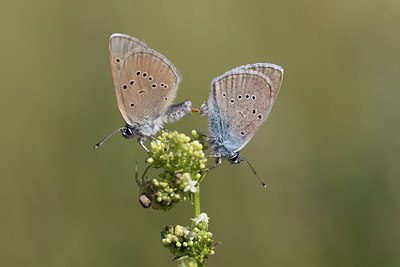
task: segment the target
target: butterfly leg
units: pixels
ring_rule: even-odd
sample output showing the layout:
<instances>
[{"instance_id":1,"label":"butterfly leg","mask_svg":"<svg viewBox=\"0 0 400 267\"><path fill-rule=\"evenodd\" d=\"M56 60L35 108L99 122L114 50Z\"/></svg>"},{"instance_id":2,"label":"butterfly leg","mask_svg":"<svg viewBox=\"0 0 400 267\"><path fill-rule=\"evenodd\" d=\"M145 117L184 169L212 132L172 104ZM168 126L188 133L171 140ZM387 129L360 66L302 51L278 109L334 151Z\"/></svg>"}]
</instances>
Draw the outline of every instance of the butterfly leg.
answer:
<instances>
[{"instance_id":1,"label":"butterfly leg","mask_svg":"<svg viewBox=\"0 0 400 267\"><path fill-rule=\"evenodd\" d=\"M168 129L164 128L163 126L159 125L160 128L162 132L169 132Z\"/></svg>"},{"instance_id":2,"label":"butterfly leg","mask_svg":"<svg viewBox=\"0 0 400 267\"><path fill-rule=\"evenodd\" d=\"M204 157L208 159L209 158L219 158L222 156L218 155L211 155Z\"/></svg>"},{"instance_id":3,"label":"butterfly leg","mask_svg":"<svg viewBox=\"0 0 400 267\"><path fill-rule=\"evenodd\" d=\"M149 155L149 150L147 148L144 144L144 142L146 138L144 137L139 137L137 140L141 146L145 149L145 150Z\"/></svg>"},{"instance_id":4,"label":"butterfly leg","mask_svg":"<svg viewBox=\"0 0 400 267\"><path fill-rule=\"evenodd\" d=\"M215 168L222 163L222 157L219 155L213 155L205 157L208 158L214 158L216 159L215 163L216 161L215 165L210 168L209 168L208 172L210 172Z\"/></svg>"},{"instance_id":5,"label":"butterfly leg","mask_svg":"<svg viewBox=\"0 0 400 267\"><path fill-rule=\"evenodd\" d=\"M151 139L152 141L156 141L157 139L155 137L151 136L147 136L147 138Z\"/></svg>"}]
</instances>

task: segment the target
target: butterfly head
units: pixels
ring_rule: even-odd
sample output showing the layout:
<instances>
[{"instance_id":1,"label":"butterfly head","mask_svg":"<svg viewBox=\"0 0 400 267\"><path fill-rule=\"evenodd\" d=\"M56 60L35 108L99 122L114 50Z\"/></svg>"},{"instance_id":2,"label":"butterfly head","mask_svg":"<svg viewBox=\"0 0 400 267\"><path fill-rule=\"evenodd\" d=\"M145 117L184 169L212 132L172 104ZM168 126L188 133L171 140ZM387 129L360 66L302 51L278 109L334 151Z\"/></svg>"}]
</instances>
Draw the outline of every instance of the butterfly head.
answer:
<instances>
[{"instance_id":1,"label":"butterfly head","mask_svg":"<svg viewBox=\"0 0 400 267\"><path fill-rule=\"evenodd\" d=\"M235 152L229 157L228 158L229 163L234 164L238 164L242 161L239 152Z\"/></svg>"},{"instance_id":2,"label":"butterfly head","mask_svg":"<svg viewBox=\"0 0 400 267\"><path fill-rule=\"evenodd\" d=\"M127 126L123 128L120 130L122 134L125 138L131 138L135 136L134 131L133 127L132 129L128 124Z\"/></svg>"}]
</instances>

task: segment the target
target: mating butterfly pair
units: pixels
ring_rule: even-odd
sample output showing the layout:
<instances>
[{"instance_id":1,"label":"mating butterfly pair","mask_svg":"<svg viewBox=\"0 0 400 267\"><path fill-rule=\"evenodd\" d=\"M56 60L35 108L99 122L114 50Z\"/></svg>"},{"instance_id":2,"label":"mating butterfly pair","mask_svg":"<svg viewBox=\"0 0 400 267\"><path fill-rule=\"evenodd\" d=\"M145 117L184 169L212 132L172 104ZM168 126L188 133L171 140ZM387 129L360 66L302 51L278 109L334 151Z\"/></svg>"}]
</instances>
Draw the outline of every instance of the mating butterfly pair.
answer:
<instances>
[{"instance_id":1,"label":"mating butterfly pair","mask_svg":"<svg viewBox=\"0 0 400 267\"><path fill-rule=\"evenodd\" d=\"M130 138L135 136L146 151L148 150L143 143L146 138L154 139L153 135L161 129L164 122L171 122L191 113L194 111L189 100L179 104L172 105L181 79L179 74L172 62L145 43L133 37L122 34L111 34L109 48L111 69L115 93L119 109L127 125L116 130L110 135L94 147L96 148L115 132L121 131L124 137ZM283 77L283 67L268 63L257 63L239 67L229 71L213 80L211 84L211 91L208 101L201 106L200 113L209 117L209 135L208 140L218 162L214 167L221 163L221 158L225 158L232 163L239 163L242 159L248 161L239 152L250 140L261 125L267 118L279 91Z\"/></svg>"}]
</instances>

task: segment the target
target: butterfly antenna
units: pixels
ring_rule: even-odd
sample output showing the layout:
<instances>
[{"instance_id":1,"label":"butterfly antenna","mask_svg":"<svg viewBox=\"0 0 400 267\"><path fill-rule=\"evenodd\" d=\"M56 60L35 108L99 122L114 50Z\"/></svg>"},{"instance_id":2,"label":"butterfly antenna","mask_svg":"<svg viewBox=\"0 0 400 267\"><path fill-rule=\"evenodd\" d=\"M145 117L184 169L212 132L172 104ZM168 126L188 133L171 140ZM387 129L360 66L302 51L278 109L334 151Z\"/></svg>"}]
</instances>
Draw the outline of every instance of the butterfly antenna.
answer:
<instances>
[{"instance_id":1,"label":"butterfly antenna","mask_svg":"<svg viewBox=\"0 0 400 267\"><path fill-rule=\"evenodd\" d=\"M115 130L105 138L95 145L94 148L96 149L100 146L109 138L115 133L118 131L122 130L123 129L127 127L122 127L120 128Z\"/></svg>"},{"instance_id":2,"label":"butterfly antenna","mask_svg":"<svg viewBox=\"0 0 400 267\"><path fill-rule=\"evenodd\" d=\"M245 157L240 154L239 153L240 158L244 159L250 167L251 168L253 172L256 176L264 188L268 187L267 186L260 178L253 167L250 163Z\"/></svg>"}]
</instances>

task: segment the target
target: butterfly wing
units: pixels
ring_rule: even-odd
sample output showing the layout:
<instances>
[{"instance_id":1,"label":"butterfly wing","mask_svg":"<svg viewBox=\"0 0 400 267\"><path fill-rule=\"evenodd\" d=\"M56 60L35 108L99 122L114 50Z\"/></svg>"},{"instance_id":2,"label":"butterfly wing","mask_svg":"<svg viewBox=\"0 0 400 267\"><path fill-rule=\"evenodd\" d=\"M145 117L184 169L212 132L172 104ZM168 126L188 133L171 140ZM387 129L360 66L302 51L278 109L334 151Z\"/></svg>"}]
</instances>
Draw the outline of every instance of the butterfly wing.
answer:
<instances>
[{"instance_id":1,"label":"butterfly wing","mask_svg":"<svg viewBox=\"0 0 400 267\"><path fill-rule=\"evenodd\" d=\"M243 66L237 68L231 71L240 70L251 70L262 73L263 74L267 76L270 80L273 86L273 101L271 102L274 102L279 92L279 91L283 78L284 71L282 67L271 63L258 63L254 64L250 64Z\"/></svg>"},{"instance_id":2,"label":"butterfly wing","mask_svg":"<svg viewBox=\"0 0 400 267\"><path fill-rule=\"evenodd\" d=\"M117 78L117 86L116 95L119 108L124 119L129 125L140 124L147 122L151 123L156 119L161 119L161 117L173 101L180 81L180 77L174 65L166 57L152 49L140 48L131 51L123 58Z\"/></svg>"},{"instance_id":3,"label":"butterfly wing","mask_svg":"<svg viewBox=\"0 0 400 267\"><path fill-rule=\"evenodd\" d=\"M263 74L252 70L242 69L234 69L214 79L211 85L211 91L208 103L209 129L210 139L220 140L227 150L233 152L237 152L249 142L257 130L266 119L273 103L274 98L273 91L273 86L269 78Z\"/></svg>"},{"instance_id":4,"label":"butterfly wing","mask_svg":"<svg viewBox=\"0 0 400 267\"><path fill-rule=\"evenodd\" d=\"M115 33L110 36L109 47L109 54L110 62L112 73L112 77L115 85L117 79L117 75L119 68L120 70L121 63L125 55L129 52L136 49L141 48L151 49L151 47L142 41L136 38L123 34Z\"/></svg>"},{"instance_id":5,"label":"butterfly wing","mask_svg":"<svg viewBox=\"0 0 400 267\"><path fill-rule=\"evenodd\" d=\"M152 49L147 44L138 39L128 35L124 34L115 33L110 36L109 45L109 57L111 69L113 84L115 93L117 97L117 103L120 108L121 104L120 99L117 95L119 94L118 81L117 82L118 76L118 72L120 68L125 55L129 52L136 49L143 48Z\"/></svg>"}]
</instances>

